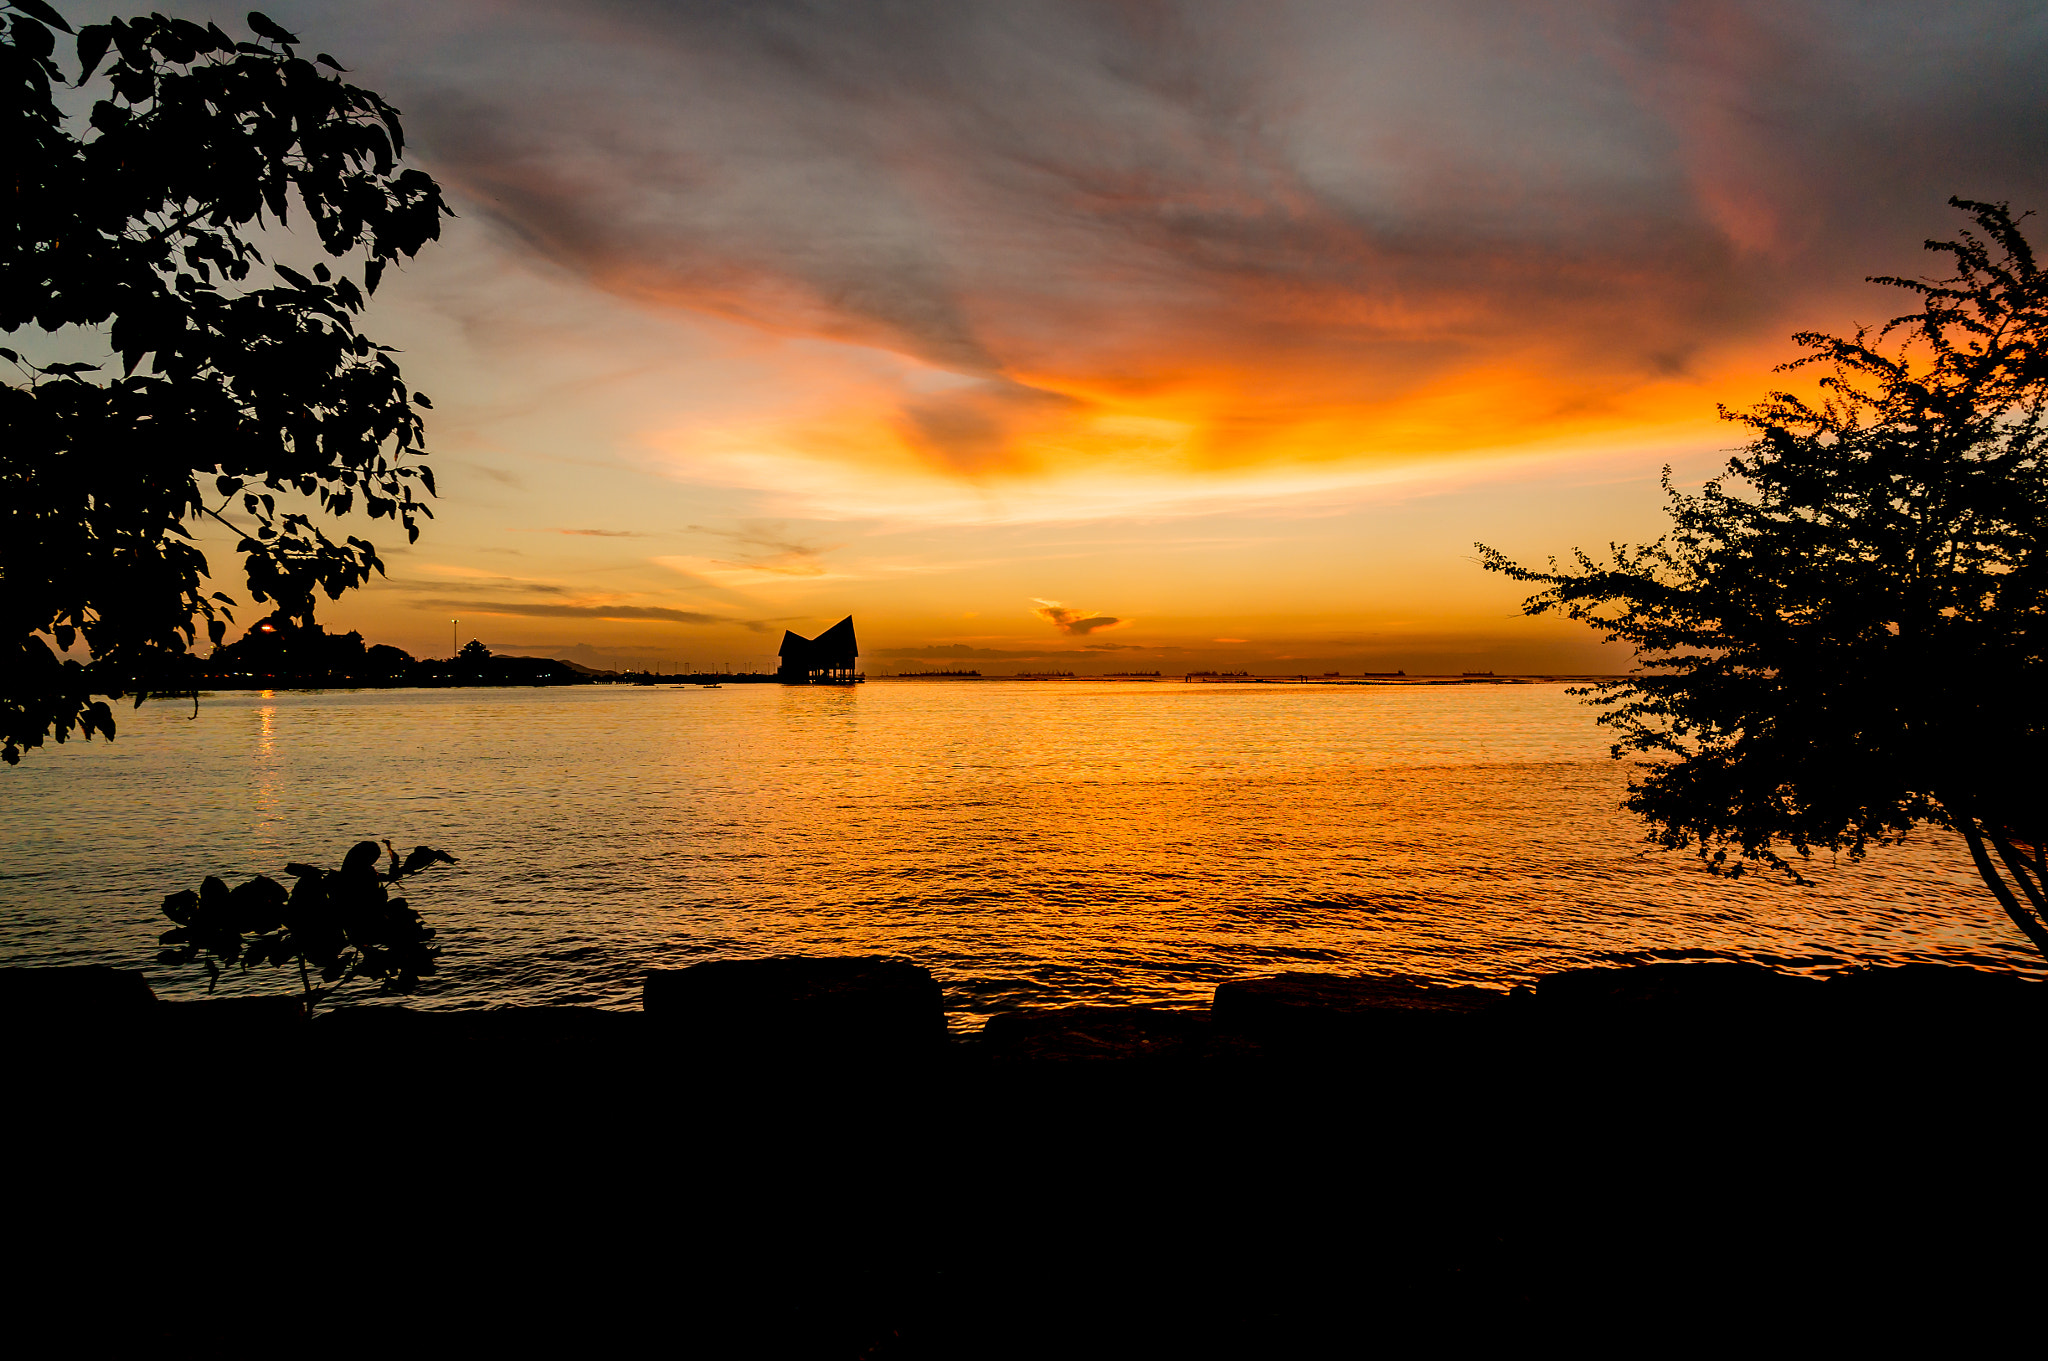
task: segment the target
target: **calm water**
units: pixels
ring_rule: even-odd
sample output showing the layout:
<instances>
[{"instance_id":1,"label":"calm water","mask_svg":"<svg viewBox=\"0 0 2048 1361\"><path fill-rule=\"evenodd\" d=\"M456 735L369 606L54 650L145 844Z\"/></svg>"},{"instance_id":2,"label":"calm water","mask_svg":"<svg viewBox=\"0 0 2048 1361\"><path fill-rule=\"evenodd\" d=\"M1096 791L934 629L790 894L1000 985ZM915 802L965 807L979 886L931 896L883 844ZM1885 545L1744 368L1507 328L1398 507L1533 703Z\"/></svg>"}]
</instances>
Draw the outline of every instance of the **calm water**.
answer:
<instances>
[{"instance_id":1,"label":"calm water","mask_svg":"<svg viewBox=\"0 0 2048 1361\"><path fill-rule=\"evenodd\" d=\"M446 944L442 973L416 1005L636 1004L643 970L707 958L797 952L898 954L934 968L962 1025L1002 1007L1090 1002L1203 1003L1219 980L1284 970L1389 971L1499 986L1572 964L1660 957L1745 957L1803 970L1911 960L2036 967L1953 841L1930 832L1857 864L1817 864L1814 888L1710 877L1689 856L1652 850L1617 806L1626 778L1585 709L1558 685L1414 688L1117 683L881 682L846 691L771 687L235 694L123 712L118 742L46 748L0 774L0 830L12 852L0 874L0 960L22 963L102 962L147 969L161 996L197 995L204 978L154 964L161 896L216 872L233 881L303 858L331 864L364 836L447 847L462 859L408 889ZM223 983L230 992L286 990L294 980L269 970Z\"/></svg>"}]
</instances>

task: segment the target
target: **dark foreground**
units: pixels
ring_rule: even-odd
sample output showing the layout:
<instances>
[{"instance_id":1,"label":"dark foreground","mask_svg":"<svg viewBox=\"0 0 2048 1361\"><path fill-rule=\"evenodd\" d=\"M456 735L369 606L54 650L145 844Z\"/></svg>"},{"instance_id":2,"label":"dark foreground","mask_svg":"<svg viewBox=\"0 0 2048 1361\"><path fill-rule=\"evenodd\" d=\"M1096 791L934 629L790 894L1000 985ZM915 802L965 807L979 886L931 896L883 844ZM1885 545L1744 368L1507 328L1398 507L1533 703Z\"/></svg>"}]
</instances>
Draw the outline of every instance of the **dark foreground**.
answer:
<instances>
[{"instance_id":1,"label":"dark foreground","mask_svg":"<svg viewBox=\"0 0 2048 1361\"><path fill-rule=\"evenodd\" d=\"M805 983L804 964L651 981L647 1012L342 1010L306 1023L291 1005L66 1003L16 992L10 1008L10 1334L84 1349L113 1341L225 1351L519 1347L742 1357L1356 1356L1560 1344L1596 1351L1936 1342L1947 1351L2031 1322L2039 1309L2040 1042L2047 990L2007 977L1937 969L1884 970L1820 985L1717 964L1564 974L1512 999L1388 982L1297 979L1226 991L1213 1014L1094 1009L999 1018L982 1041L948 1044L930 1029L913 969L866 996L857 973Z\"/></svg>"}]
</instances>

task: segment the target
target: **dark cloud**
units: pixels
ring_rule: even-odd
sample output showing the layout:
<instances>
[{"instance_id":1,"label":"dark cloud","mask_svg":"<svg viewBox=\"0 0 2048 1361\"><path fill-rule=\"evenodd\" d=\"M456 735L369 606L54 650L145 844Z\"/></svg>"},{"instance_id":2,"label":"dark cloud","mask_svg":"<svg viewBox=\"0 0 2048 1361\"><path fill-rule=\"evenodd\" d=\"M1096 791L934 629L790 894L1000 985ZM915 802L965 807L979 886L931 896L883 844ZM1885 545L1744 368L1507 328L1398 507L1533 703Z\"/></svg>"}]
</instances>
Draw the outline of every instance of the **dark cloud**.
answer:
<instances>
[{"instance_id":1,"label":"dark cloud","mask_svg":"<svg viewBox=\"0 0 2048 1361\"><path fill-rule=\"evenodd\" d=\"M1091 615L1085 611L1072 608L1058 602L1039 599L1032 613L1064 633L1071 635L1084 636L1097 630L1114 627L1125 621L1113 616Z\"/></svg>"},{"instance_id":2,"label":"dark cloud","mask_svg":"<svg viewBox=\"0 0 2048 1361\"><path fill-rule=\"evenodd\" d=\"M1559 379L1525 397L1529 420L1587 409L1645 382L1689 372L1717 343L1780 332L1869 271L1916 268L1919 239L1947 231L1950 192L2048 205L2048 30L2032 2L1947 7L1831 0L1504 6L1490 2L1098 5L1051 0L914 0L890 6L623 0L574 12L519 0L462 12L471 26L401 78L409 119L440 173L531 249L623 294L901 350L984 385L903 397L900 430L945 465L976 473L1009 458L1012 432L1064 393L1132 397L1191 380L1213 398L1212 435L1219 450L1314 406L1407 400L1449 376L1510 362Z\"/></svg>"}]
</instances>

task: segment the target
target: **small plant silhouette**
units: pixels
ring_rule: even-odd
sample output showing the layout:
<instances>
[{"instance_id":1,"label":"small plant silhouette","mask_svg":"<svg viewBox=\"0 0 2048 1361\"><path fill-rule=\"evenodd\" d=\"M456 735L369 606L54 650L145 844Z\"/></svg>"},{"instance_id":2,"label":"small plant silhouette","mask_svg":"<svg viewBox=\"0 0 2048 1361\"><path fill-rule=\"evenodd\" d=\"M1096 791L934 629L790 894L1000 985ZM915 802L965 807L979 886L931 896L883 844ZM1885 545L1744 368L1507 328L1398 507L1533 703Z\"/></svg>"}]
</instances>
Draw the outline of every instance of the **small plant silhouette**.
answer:
<instances>
[{"instance_id":1,"label":"small plant silhouette","mask_svg":"<svg viewBox=\"0 0 2048 1361\"><path fill-rule=\"evenodd\" d=\"M439 947L429 944L436 933L404 899L391 897L386 886L440 863L456 863L448 853L420 845L402 860L386 840L389 868L379 871L379 843L365 839L348 851L340 869L331 871L296 862L285 867L296 882L289 892L275 880L260 875L231 890L221 878L208 876L197 893L188 890L166 896L162 910L175 926L160 936L159 962L169 965L204 963L212 992L224 965L297 964L309 1011L326 992L312 983L311 972L317 970L324 985L340 986L357 977L379 979L383 991L409 995L422 977L434 973Z\"/></svg>"}]
</instances>

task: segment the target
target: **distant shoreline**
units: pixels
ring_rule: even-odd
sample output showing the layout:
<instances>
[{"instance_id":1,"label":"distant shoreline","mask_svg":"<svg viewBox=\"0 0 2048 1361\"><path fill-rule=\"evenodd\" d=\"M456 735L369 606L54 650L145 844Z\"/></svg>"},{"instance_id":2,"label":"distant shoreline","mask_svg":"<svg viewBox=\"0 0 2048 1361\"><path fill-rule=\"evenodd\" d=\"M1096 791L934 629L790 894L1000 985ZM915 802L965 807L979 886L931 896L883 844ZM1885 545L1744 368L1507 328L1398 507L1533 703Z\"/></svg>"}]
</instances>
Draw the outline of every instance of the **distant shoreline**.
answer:
<instances>
[{"instance_id":1,"label":"distant shoreline","mask_svg":"<svg viewBox=\"0 0 2048 1361\"><path fill-rule=\"evenodd\" d=\"M1329 673L1314 675L1294 673L1238 674L1193 673L1159 676L1107 675L962 674L910 673L894 675L875 674L868 681L911 680L926 682L964 682L1027 681L1033 683L1101 682L1122 684L1161 683L1196 685L1242 685L1257 684L1343 686L1489 685L1555 683L1589 683L1627 679L1627 675L1567 673L1493 674L1469 674Z\"/></svg>"},{"instance_id":2,"label":"distant shoreline","mask_svg":"<svg viewBox=\"0 0 2048 1361\"><path fill-rule=\"evenodd\" d=\"M1126 676L1044 676L1022 675L954 676L877 674L866 678L865 683L900 681L970 683L1013 682L1037 685L1082 683L1315 687L1429 687L1590 683L1627 679L1619 675L1541 673L1525 675L1460 676L1419 674L1410 676L1355 675L1351 676L1267 675L1130 677ZM339 676L326 678L294 676L242 683L202 680L196 689L152 691L153 698L170 699L182 695L304 693L344 690L421 691L586 688L592 687L640 689L713 688L734 685L782 684L773 674L706 674L637 678L580 678L569 680L456 681L426 684Z\"/></svg>"}]
</instances>

